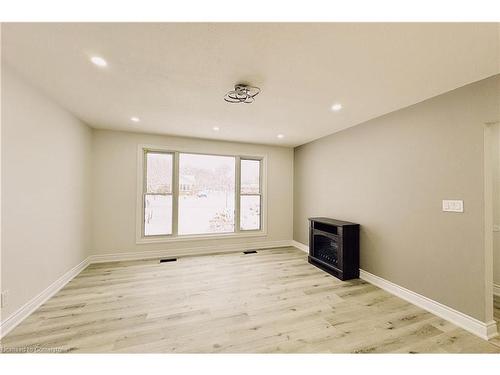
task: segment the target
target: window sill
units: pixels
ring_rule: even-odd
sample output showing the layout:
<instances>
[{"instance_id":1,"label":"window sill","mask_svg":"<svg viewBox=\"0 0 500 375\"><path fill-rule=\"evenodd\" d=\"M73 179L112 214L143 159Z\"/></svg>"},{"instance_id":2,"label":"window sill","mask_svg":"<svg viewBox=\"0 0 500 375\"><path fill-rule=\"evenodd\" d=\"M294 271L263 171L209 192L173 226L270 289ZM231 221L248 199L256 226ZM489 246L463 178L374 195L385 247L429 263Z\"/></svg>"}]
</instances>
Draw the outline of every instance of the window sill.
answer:
<instances>
[{"instance_id":1,"label":"window sill","mask_svg":"<svg viewBox=\"0 0 500 375\"><path fill-rule=\"evenodd\" d=\"M173 236L145 237L138 238L135 243L138 244L165 243L174 242L190 241L205 240L210 240L233 239L243 238L258 237L267 237L267 231L250 231L244 233L238 232L240 233L213 234L193 235Z\"/></svg>"}]
</instances>

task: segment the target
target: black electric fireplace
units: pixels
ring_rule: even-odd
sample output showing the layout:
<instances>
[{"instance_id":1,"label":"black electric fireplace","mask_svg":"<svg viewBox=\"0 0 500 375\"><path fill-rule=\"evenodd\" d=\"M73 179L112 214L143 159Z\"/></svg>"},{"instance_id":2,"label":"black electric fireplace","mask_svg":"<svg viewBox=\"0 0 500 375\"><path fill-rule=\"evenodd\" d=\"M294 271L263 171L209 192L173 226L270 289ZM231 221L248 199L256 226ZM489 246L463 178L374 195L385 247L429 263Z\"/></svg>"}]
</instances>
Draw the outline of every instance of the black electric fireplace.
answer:
<instances>
[{"instance_id":1,"label":"black electric fireplace","mask_svg":"<svg viewBox=\"0 0 500 375\"><path fill-rule=\"evenodd\" d=\"M359 277L359 224L321 217L309 218L310 223L309 246L309 253L308 262L322 269L336 277L342 280L347 280Z\"/></svg>"}]
</instances>

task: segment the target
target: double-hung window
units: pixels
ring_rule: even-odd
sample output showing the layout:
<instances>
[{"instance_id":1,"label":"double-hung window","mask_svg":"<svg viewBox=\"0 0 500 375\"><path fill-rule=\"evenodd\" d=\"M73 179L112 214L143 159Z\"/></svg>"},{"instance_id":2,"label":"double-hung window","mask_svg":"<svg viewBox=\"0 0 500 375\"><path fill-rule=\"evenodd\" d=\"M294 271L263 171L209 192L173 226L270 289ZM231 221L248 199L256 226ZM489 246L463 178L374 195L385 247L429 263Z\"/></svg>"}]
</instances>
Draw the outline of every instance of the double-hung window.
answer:
<instances>
[{"instance_id":1,"label":"double-hung window","mask_svg":"<svg viewBox=\"0 0 500 375\"><path fill-rule=\"evenodd\" d=\"M240 224L240 230L261 230L261 208L262 204L261 183L261 161L257 159L246 159L240 158Z\"/></svg>"},{"instance_id":2,"label":"double-hung window","mask_svg":"<svg viewBox=\"0 0 500 375\"><path fill-rule=\"evenodd\" d=\"M157 240L179 238L188 238L193 236L242 235L252 232L256 234L263 233L263 158L234 155L217 155L141 148L142 172L142 179L140 240Z\"/></svg>"},{"instance_id":3,"label":"double-hung window","mask_svg":"<svg viewBox=\"0 0 500 375\"><path fill-rule=\"evenodd\" d=\"M143 200L143 212L144 216L143 227L143 232L144 236L148 236L169 235L173 233L172 229L173 183L173 154L160 152L147 152L144 159L145 169Z\"/></svg>"}]
</instances>

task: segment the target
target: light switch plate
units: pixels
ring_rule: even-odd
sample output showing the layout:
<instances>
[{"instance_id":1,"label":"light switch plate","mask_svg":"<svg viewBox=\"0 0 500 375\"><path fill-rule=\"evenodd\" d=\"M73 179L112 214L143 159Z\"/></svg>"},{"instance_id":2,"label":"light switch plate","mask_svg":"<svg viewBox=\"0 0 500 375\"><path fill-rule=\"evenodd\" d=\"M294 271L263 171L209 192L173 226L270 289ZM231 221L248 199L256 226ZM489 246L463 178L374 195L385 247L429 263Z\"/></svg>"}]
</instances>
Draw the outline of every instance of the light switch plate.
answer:
<instances>
[{"instance_id":1,"label":"light switch plate","mask_svg":"<svg viewBox=\"0 0 500 375\"><path fill-rule=\"evenodd\" d=\"M493 227L493 231L496 232L500 232L500 224L494 224Z\"/></svg>"},{"instance_id":2,"label":"light switch plate","mask_svg":"<svg viewBox=\"0 0 500 375\"><path fill-rule=\"evenodd\" d=\"M463 200L443 200L442 203L442 211L447 212L464 212L463 204Z\"/></svg>"}]
</instances>

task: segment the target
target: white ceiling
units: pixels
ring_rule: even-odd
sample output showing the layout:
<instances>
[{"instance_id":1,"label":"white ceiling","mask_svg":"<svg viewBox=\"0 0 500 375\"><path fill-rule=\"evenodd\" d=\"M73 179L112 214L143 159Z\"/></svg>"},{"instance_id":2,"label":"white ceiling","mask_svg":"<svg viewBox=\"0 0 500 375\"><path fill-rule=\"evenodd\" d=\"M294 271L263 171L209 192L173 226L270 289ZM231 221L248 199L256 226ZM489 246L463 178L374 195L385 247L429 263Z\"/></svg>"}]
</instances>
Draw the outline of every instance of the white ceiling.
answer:
<instances>
[{"instance_id":1,"label":"white ceiling","mask_svg":"<svg viewBox=\"0 0 500 375\"><path fill-rule=\"evenodd\" d=\"M499 73L499 24L457 23L438 24L352 23L283 24L273 23L60 23L29 24L2 24L2 58L23 76L92 127L247 142L296 146L475 81ZM240 81L246 81L261 88L261 93L253 104L230 104L223 101L224 94ZM89 62L89 56L103 56L110 64L105 68L98 68ZM343 103L341 112L332 112L329 107L336 102ZM129 120L131 116L140 116L141 122L135 123ZM277 133L283 133L285 138L277 140ZM212 131L213 126L221 127L219 132Z\"/></svg>"}]
</instances>

